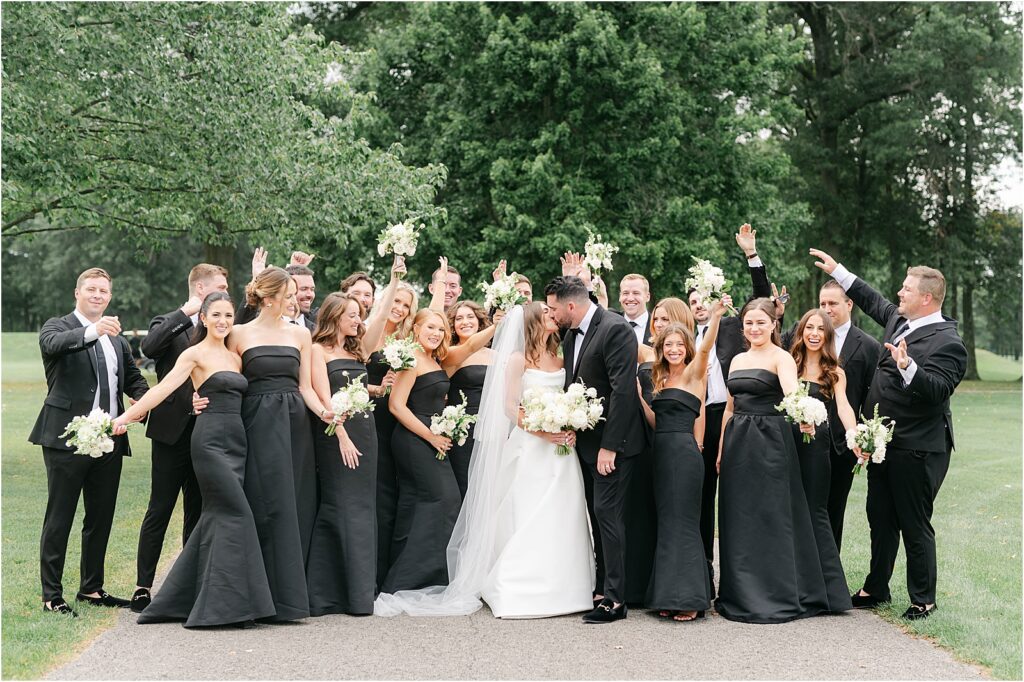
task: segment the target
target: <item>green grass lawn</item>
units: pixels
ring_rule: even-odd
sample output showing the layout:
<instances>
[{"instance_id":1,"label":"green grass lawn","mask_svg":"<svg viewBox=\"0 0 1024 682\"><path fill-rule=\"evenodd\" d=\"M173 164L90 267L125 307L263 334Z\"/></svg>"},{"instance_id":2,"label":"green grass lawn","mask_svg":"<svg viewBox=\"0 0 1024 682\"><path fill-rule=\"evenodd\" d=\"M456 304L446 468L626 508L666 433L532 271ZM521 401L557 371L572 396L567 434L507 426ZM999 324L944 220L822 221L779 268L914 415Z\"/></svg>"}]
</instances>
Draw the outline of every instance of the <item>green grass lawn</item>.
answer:
<instances>
[{"instance_id":1,"label":"green grass lawn","mask_svg":"<svg viewBox=\"0 0 1024 682\"><path fill-rule=\"evenodd\" d=\"M1021 678L1021 577L1022 449L1020 364L981 351L978 358L983 381L964 384L953 399L958 448L938 499L933 521L938 539L940 611L930 619L909 627L898 617L908 604L903 557L898 561L892 587L894 604L881 612L884 617L953 651L959 658L989 666L997 679ZM41 450L25 441L46 393L35 334L2 334L2 379L3 451L2 459L3 609L2 677L6 679L38 678L54 666L69 659L115 619L115 612L80 606L81 618L72 621L41 613L37 544L47 495ZM138 429L131 436L135 455L124 464L118 507L107 557L107 590L119 596L129 595L134 585L137 536L149 494L149 442ZM843 558L851 588L860 586L869 562L868 530L864 511L866 476L856 480L848 509ZM78 584L80 513L70 543L64 581L66 596L73 597ZM163 568L180 539L180 507L165 541Z\"/></svg>"}]
</instances>

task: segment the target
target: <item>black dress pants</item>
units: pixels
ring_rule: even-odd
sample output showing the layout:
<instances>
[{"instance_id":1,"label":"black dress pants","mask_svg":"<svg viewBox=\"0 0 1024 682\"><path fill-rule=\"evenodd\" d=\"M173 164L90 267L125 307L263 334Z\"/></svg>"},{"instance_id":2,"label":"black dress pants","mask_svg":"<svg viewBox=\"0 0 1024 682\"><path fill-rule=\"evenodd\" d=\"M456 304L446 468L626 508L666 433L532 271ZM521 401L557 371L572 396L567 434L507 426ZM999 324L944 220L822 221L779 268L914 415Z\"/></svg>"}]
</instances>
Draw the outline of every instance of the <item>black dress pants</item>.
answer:
<instances>
[{"instance_id":1,"label":"black dress pants","mask_svg":"<svg viewBox=\"0 0 1024 682\"><path fill-rule=\"evenodd\" d=\"M718 482L718 475L716 464L721 436L722 424L726 403L715 403L705 407L705 425L702 455L704 463L704 476L702 492L700 523L700 532L707 564L711 601L715 599L716 595L713 566L715 531L715 507Z\"/></svg>"}]
</instances>

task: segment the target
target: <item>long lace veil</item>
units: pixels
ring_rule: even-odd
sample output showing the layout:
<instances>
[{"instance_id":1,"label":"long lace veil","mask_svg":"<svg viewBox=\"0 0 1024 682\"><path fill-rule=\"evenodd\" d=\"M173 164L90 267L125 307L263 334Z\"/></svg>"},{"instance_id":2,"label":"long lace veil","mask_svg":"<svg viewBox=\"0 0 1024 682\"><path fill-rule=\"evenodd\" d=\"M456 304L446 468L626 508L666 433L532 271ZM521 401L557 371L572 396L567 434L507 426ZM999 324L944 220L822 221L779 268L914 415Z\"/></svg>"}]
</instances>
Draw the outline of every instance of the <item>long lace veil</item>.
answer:
<instances>
[{"instance_id":1,"label":"long lace veil","mask_svg":"<svg viewBox=\"0 0 1024 682\"><path fill-rule=\"evenodd\" d=\"M414 616L447 616L471 614L481 607L480 591L495 559L497 511L507 489L510 477L502 475L505 444L515 423L523 369L524 333L524 312L522 306L515 306L500 324L492 344L492 362L486 373L474 435L475 441L470 463L468 490L446 551L450 585L378 595L373 612L381 616L393 616L404 612Z\"/></svg>"}]
</instances>

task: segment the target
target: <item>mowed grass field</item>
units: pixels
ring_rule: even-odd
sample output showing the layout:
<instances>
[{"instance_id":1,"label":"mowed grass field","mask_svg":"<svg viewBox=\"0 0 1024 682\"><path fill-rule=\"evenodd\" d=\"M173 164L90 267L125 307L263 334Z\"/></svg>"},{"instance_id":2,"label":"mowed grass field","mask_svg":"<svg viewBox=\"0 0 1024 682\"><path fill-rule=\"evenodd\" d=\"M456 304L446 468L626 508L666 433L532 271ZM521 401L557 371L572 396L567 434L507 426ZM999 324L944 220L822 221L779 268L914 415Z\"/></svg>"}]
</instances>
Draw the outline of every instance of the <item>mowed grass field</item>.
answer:
<instances>
[{"instance_id":1,"label":"mowed grass field","mask_svg":"<svg viewBox=\"0 0 1024 682\"><path fill-rule=\"evenodd\" d=\"M1021 365L980 350L982 382L965 382L955 394L953 407L958 448L935 506L934 525L938 536L939 610L931 619L909 626L898 617L907 605L903 554L898 561L892 587L895 602L880 615L953 651L957 657L989 667L997 679L1021 679L1021 615L1022 410ZM45 384L35 334L2 334L2 591L3 679L37 679L55 666L71 658L117 618L115 612L91 607L76 607L82 617L73 621L41 613L38 555L38 544L46 497L46 478L40 449L25 441L45 396ZM149 495L149 442L139 428L131 434L134 456L124 463L117 511L106 562L106 589L117 596L129 596L134 586L137 537ZM843 559L851 589L861 586L869 558L868 528L864 512L866 476L855 481L848 509ZM71 536L64 578L65 596L72 600L78 587L81 511ZM179 509L166 538L161 571L180 542L181 520ZM913 676L914 661L906 661L908 678Z\"/></svg>"}]
</instances>

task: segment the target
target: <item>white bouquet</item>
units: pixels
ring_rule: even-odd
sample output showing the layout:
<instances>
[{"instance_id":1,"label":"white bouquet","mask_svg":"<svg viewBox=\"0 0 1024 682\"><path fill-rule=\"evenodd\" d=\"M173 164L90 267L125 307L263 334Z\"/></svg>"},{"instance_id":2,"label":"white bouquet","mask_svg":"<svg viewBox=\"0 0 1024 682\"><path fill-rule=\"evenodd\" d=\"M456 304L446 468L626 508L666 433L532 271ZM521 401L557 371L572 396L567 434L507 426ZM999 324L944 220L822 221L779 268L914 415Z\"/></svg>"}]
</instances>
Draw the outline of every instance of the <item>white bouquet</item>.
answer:
<instances>
[{"instance_id":1,"label":"white bouquet","mask_svg":"<svg viewBox=\"0 0 1024 682\"><path fill-rule=\"evenodd\" d=\"M846 442L849 449L860 447L862 454L870 457L871 462L877 464L881 463L885 460L886 446L892 439L896 422L878 414L878 408L877 403L874 408L874 415L872 419L867 419L861 416L861 423L846 432ZM859 459L852 471L859 475L868 458L864 457Z\"/></svg>"},{"instance_id":2,"label":"white bouquet","mask_svg":"<svg viewBox=\"0 0 1024 682\"><path fill-rule=\"evenodd\" d=\"M330 401L331 410L336 417L325 429L326 435L334 435L338 421L346 419L358 414L362 414L364 418L368 418L370 412L372 412L375 406L365 385L361 380L351 382L333 394ZM343 376L347 377L349 372L343 372Z\"/></svg>"},{"instance_id":3,"label":"white bouquet","mask_svg":"<svg viewBox=\"0 0 1024 682\"><path fill-rule=\"evenodd\" d=\"M469 427L477 421L478 416L467 414L466 409L469 401L461 390L462 403L455 405L449 405L445 407L440 415L433 415L431 419L430 430L433 434L446 436L460 446L465 444L469 434ZM443 460L447 456L445 452L439 451L435 454L438 460Z\"/></svg>"},{"instance_id":4,"label":"white bouquet","mask_svg":"<svg viewBox=\"0 0 1024 682\"><path fill-rule=\"evenodd\" d=\"M798 388L785 396L783 400L776 406L776 410L783 412L787 420L793 423L802 423L819 425L827 421L828 416L826 406L822 401L808 395L809 386L805 383L801 382ZM805 443L810 443L813 437L807 433L803 433L803 439Z\"/></svg>"},{"instance_id":5,"label":"white bouquet","mask_svg":"<svg viewBox=\"0 0 1024 682\"><path fill-rule=\"evenodd\" d=\"M415 256L419 231L426 226L422 223L417 227L411 223L400 222L389 226L380 232L378 236L378 253L382 257L389 253L400 256L407 257Z\"/></svg>"},{"instance_id":6,"label":"white bouquet","mask_svg":"<svg viewBox=\"0 0 1024 682\"><path fill-rule=\"evenodd\" d=\"M688 272L690 276L686 278L684 285L686 290L694 289L700 301L704 304L721 299L731 285L730 281L726 280L722 269L713 265L707 260L695 258L695 264L689 268Z\"/></svg>"},{"instance_id":7,"label":"white bouquet","mask_svg":"<svg viewBox=\"0 0 1024 682\"><path fill-rule=\"evenodd\" d=\"M394 372L399 372L416 367L416 350L423 351L422 345L410 338L398 338L392 334L387 337L381 351L386 362ZM390 386L385 390L385 395L390 393Z\"/></svg>"},{"instance_id":8,"label":"white bouquet","mask_svg":"<svg viewBox=\"0 0 1024 682\"><path fill-rule=\"evenodd\" d=\"M523 425L526 430L538 432L555 433L568 430L578 431L592 429L603 417L603 405L594 388L587 388L582 382L572 383L565 392L545 388L530 388L525 390L520 405L524 412ZM558 444L556 451L558 455L569 455L572 451L567 444Z\"/></svg>"},{"instance_id":9,"label":"white bouquet","mask_svg":"<svg viewBox=\"0 0 1024 682\"><path fill-rule=\"evenodd\" d=\"M619 251L618 247L609 243L603 242L600 234L596 234L588 229L588 238L585 245L584 263L594 275L601 270L611 271L613 269L612 262L612 256Z\"/></svg>"},{"instance_id":10,"label":"white bouquet","mask_svg":"<svg viewBox=\"0 0 1024 682\"><path fill-rule=\"evenodd\" d=\"M485 296L484 307L488 310L497 309L507 312L516 305L525 303L526 299L516 288L517 273L513 272L501 277L492 283L483 283L479 285Z\"/></svg>"},{"instance_id":11,"label":"white bouquet","mask_svg":"<svg viewBox=\"0 0 1024 682\"><path fill-rule=\"evenodd\" d=\"M59 438L70 437L66 442L66 446L75 448L75 454L86 455L94 458L98 458L113 451L114 447L113 436L113 422L109 414L99 408L95 408L87 415L73 418Z\"/></svg>"}]
</instances>

